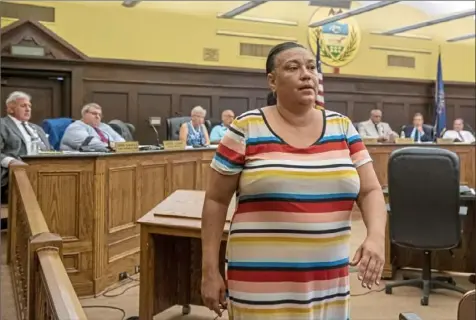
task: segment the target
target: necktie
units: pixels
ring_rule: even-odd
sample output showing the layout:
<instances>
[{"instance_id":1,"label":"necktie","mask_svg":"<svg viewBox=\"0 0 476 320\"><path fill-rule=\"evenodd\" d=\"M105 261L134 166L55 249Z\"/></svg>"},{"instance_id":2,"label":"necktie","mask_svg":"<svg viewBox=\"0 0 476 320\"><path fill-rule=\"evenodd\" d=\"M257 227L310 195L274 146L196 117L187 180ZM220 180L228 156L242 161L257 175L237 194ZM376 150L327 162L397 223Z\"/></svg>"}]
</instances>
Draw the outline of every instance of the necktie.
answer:
<instances>
[{"instance_id":1,"label":"necktie","mask_svg":"<svg viewBox=\"0 0 476 320\"><path fill-rule=\"evenodd\" d=\"M44 151L46 150L46 146L45 145L41 139L38 134L34 134L32 131L32 130L28 124L24 121L21 122L21 123L27 133L32 139L33 140L38 139L39 143L39 146L40 150Z\"/></svg>"},{"instance_id":2,"label":"necktie","mask_svg":"<svg viewBox=\"0 0 476 320\"><path fill-rule=\"evenodd\" d=\"M108 144L109 140L106 137L102 131L95 127L94 128L94 129L97 133L99 136L101 141L107 144Z\"/></svg>"},{"instance_id":3,"label":"necktie","mask_svg":"<svg viewBox=\"0 0 476 320\"><path fill-rule=\"evenodd\" d=\"M377 124L374 124L375 126L376 131L379 136L380 134L379 129Z\"/></svg>"},{"instance_id":4,"label":"necktie","mask_svg":"<svg viewBox=\"0 0 476 320\"><path fill-rule=\"evenodd\" d=\"M464 139L460 131L457 132L460 138L460 141L463 142L464 142Z\"/></svg>"},{"instance_id":5,"label":"necktie","mask_svg":"<svg viewBox=\"0 0 476 320\"><path fill-rule=\"evenodd\" d=\"M418 129L416 129L414 137L414 141L416 142L420 141L420 133Z\"/></svg>"}]
</instances>

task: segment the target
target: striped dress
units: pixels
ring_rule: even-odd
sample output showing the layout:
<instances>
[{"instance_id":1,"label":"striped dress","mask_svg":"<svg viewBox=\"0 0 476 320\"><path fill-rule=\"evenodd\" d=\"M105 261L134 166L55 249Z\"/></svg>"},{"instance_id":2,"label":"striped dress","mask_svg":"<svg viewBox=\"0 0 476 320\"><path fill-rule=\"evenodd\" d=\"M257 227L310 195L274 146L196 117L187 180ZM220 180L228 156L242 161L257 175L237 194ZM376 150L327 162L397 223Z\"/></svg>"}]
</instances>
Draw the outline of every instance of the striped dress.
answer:
<instances>
[{"instance_id":1,"label":"striped dress","mask_svg":"<svg viewBox=\"0 0 476 320\"><path fill-rule=\"evenodd\" d=\"M350 217L352 208L360 189L359 176L355 168L372 161L356 130L348 118L336 112L323 110L325 122L322 137L309 147L297 149L289 145L273 132L265 118L264 112L260 109L247 112L236 118L219 145L210 167L224 175L240 174L237 208L232 220L227 248L227 283L229 299L229 318L235 320L349 320L349 244L351 225Z\"/></svg>"}]
</instances>

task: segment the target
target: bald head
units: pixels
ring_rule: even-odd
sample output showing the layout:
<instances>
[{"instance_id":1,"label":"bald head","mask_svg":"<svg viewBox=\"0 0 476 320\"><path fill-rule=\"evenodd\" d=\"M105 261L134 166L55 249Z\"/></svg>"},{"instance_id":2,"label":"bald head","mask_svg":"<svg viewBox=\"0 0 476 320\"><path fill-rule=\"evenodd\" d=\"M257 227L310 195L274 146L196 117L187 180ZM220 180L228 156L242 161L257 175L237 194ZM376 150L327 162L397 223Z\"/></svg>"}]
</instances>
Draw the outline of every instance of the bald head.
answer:
<instances>
[{"instance_id":1,"label":"bald head","mask_svg":"<svg viewBox=\"0 0 476 320\"><path fill-rule=\"evenodd\" d=\"M230 126L233 121L235 116L233 111L231 110L224 110L222 113L222 119L223 125L227 126L226 127Z\"/></svg>"},{"instance_id":2,"label":"bald head","mask_svg":"<svg viewBox=\"0 0 476 320\"><path fill-rule=\"evenodd\" d=\"M375 124L379 124L381 122L382 118L382 111L378 109L375 109L371 111L370 116L371 121Z\"/></svg>"}]
</instances>

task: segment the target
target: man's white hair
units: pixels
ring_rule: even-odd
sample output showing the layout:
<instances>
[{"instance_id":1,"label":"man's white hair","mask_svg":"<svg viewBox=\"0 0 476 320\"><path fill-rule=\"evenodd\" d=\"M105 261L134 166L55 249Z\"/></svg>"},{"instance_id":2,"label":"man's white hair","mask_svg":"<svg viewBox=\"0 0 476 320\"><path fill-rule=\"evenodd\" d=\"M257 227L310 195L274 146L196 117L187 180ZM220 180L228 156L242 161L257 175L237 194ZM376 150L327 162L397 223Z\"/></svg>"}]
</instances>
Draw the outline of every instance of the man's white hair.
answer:
<instances>
[{"instance_id":1,"label":"man's white hair","mask_svg":"<svg viewBox=\"0 0 476 320\"><path fill-rule=\"evenodd\" d=\"M10 94L6 100L6 105L8 105L20 99L26 99L30 101L31 101L31 96L21 91L15 91Z\"/></svg>"},{"instance_id":2,"label":"man's white hair","mask_svg":"<svg viewBox=\"0 0 476 320\"><path fill-rule=\"evenodd\" d=\"M200 106L195 106L191 111L191 115L196 114L202 114L205 118L207 111L205 109Z\"/></svg>"},{"instance_id":3,"label":"man's white hair","mask_svg":"<svg viewBox=\"0 0 476 320\"><path fill-rule=\"evenodd\" d=\"M81 114L83 116L91 109L97 109L102 110L101 106L100 106L96 103L88 103L82 107Z\"/></svg>"}]
</instances>

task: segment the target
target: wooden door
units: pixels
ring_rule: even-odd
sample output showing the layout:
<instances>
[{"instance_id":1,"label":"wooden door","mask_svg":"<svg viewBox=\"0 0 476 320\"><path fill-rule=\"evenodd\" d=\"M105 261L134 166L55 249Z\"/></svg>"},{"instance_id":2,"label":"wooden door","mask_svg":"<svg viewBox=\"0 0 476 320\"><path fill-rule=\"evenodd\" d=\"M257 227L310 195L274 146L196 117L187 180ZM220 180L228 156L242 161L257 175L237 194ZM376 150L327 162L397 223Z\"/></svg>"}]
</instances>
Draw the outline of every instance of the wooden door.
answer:
<instances>
[{"instance_id":1,"label":"wooden door","mask_svg":"<svg viewBox=\"0 0 476 320\"><path fill-rule=\"evenodd\" d=\"M23 77L13 76L15 77L2 76L1 89L2 116L5 116L5 102L9 94L15 91L22 91L28 94L32 97L32 111L31 122L40 125L44 119L51 118L60 117L63 115L62 104L62 78L43 78Z\"/></svg>"}]
</instances>

